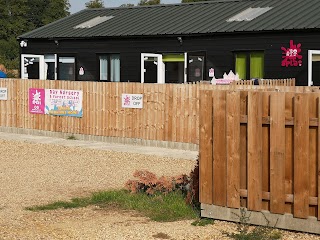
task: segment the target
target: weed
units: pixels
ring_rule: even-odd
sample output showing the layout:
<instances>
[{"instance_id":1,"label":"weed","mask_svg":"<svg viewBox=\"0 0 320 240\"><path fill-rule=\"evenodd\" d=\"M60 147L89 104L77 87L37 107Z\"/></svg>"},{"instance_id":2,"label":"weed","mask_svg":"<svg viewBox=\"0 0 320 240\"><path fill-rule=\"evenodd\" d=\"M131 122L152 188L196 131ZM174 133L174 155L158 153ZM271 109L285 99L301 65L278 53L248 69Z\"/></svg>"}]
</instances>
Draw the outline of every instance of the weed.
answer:
<instances>
[{"instance_id":1,"label":"weed","mask_svg":"<svg viewBox=\"0 0 320 240\"><path fill-rule=\"evenodd\" d=\"M203 226L210 225L214 224L214 219L206 218L201 218L191 223L191 225L196 226Z\"/></svg>"},{"instance_id":2,"label":"weed","mask_svg":"<svg viewBox=\"0 0 320 240\"><path fill-rule=\"evenodd\" d=\"M265 215L263 215L265 218L267 222L267 226L251 226L249 222L250 220L250 213L248 216L247 211L245 208L240 208L240 215L236 215L239 217L239 222L237 225L237 232L235 233L231 233L223 232L225 235L233 239L240 240L272 240L281 239L282 237L281 232L269 226L269 222Z\"/></svg>"},{"instance_id":3,"label":"weed","mask_svg":"<svg viewBox=\"0 0 320 240\"><path fill-rule=\"evenodd\" d=\"M76 136L72 134L73 135L68 136L67 139L70 140L77 140Z\"/></svg>"}]
</instances>

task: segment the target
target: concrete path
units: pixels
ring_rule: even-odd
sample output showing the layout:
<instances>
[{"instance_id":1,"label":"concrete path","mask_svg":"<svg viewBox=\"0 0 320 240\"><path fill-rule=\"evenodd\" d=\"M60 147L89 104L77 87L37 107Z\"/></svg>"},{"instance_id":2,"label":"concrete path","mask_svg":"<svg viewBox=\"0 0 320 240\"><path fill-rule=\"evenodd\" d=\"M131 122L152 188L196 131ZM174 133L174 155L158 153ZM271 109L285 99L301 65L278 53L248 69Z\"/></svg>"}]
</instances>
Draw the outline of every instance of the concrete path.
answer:
<instances>
[{"instance_id":1,"label":"concrete path","mask_svg":"<svg viewBox=\"0 0 320 240\"><path fill-rule=\"evenodd\" d=\"M160 156L165 157L179 158L183 159L196 160L198 155L198 151L190 151L186 150L172 149L156 147L142 146L138 145L120 144L94 141L72 140L65 139L45 136L41 136L21 134L2 132L0 132L0 139L6 140L25 141L37 143L48 144L52 144L65 146L72 147L79 147L95 149L121 152L136 153L143 154Z\"/></svg>"}]
</instances>

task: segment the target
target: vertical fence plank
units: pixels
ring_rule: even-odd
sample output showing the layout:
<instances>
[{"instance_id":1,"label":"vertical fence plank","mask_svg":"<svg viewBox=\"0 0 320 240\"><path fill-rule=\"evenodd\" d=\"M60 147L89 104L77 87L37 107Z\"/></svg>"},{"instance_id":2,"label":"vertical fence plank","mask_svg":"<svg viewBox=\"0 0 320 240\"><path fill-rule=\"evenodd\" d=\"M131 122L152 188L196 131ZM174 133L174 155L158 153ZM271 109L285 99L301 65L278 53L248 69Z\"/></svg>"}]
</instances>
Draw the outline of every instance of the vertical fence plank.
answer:
<instances>
[{"instance_id":1,"label":"vertical fence plank","mask_svg":"<svg viewBox=\"0 0 320 240\"><path fill-rule=\"evenodd\" d=\"M317 150L318 148L317 154L318 152L317 159L317 187L318 185L317 191L318 203L317 207L318 213L318 220L320 220L320 97L318 97L317 100L317 104L318 110L317 115L318 113L318 117L317 138Z\"/></svg>"},{"instance_id":2,"label":"vertical fence plank","mask_svg":"<svg viewBox=\"0 0 320 240\"><path fill-rule=\"evenodd\" d=\"M275 213L283 214L285 209L285 93L276 92L271 94L270 107L270 212Z\"/></svg>"},{"instance_id":3,"label":"vertical fence plank","mask_svg":"<svg viewBox=\"0 0 320 240\"><path fill-rule=\"evenodd\" d=\"M240 208L240 91L233 91L227 93L227 109L226 113L227 141L227 206L231 208Z\"/></svg>"},{"instance_id":4,"label":"vertical fence plank","mask_svg":"<svg viewBox=\"0 0 320 240\"><path fill-rule=\"evenodd\" d=\"M164 135L165 141L170 141L171 138L172 140L172 130L173 112L173 88L172 90L173 84L165 84L165 120L164 131L165 137Z\"/></svg>"},{"instance_id":5,"label":"vertical fence plank","mask_svg":"<svg viewBox=\"0 0 320 240\"><path fill-rule=\"evenodd\" d=\"M309 197L317 197L317 143L317 128L313 126L309 126L309 154L308 158L309 164ZM317 112L317 100L318 94L312 92L308 94L309 102L309 119L315 119L318 117ZM310 204L309 208L309 212L308 216L317 216L317 211L316 206Z\"/></svg>"},{"instance_id":6,"label":"vertical fence plank","mask_svg":"<svg viewBox=\"0 0 320 240\"><path fill-rule=\"evenodd\" d=\"M307 218L309 213L309 163L308 159L309 155L309 116L308 95L302 93L295 95L294 104L294 176L298 176L294 178L294 217L303 218Z\"/></svg>"},{"instance_id":7,"label":"vertical fence plank","mask_svg":"<svg viewBox=\"0 0 320 240\"><path fill-rule=\"evenodd\" d=\"M226 186L227 182L227 177L226 154L227 156L226 149L226 91L214 91L213 94L213 160L213 204L221 206L226 206L227 196Z\"/></svg>"},{"instance_id":8,"label":"vertical fence plank","mask_svg":"<svg viewBox=\"0 0 320 240\"><path fill-rule=\"evenodd\" d=\"M261 92L251 91L248 95L248 210L260 211L262 208L262 99Z\"/></svg>"},{"instance_id":9,"label":"vertical fence plank","mask_svg":"<svg viewBox=\"0 0 320 240\"><path fill-rule=\"evenodd\" d=\"M268 124L263 124L262 127L262 191L265 192L270 192L270 125ZM269 91L262 91L262 119L267 119L270 114L270 96L271 92ZM270 210L270 201L264 200L263 198L262 203L262 209L265 210Z\"/></svg>"},{"instance_id":10,"label":"vertical fence plank","mask_svg":"<svg viewBox=\"0 0 320 240\"><path fill-rule=\"evenodd\" d=\"M199 181L200 183L200 203L212 204L213 202L213 159L213 155L212 151L213 149L212 144L213 140L212 131L213 128L212 123L213 105L212 98L212 91L201 91L200 98L200 109L203 110L199 113L200 117L200 143L199 147L200 151L200 163L199 161L200 177Z\"/></svg>"},{"instance_id":11,"label":"vertical fence plank","mask_svg":"<svg viewBox=\"0 0 320 240\"><path fill-rule=\"evenodd\" d=\"M196 99L194 109L195 107L195 116L196 122L195 120L196 127L195 125L196 132L195 136L198 143L200 140L199 141L200 137L200 128L198 127L199 125L200 120L199 119L200 115L199 117L200 107L200 86L198 85L196 85L194 86L195 90L195 94L196 98L194 99Z\"/></svg>"},{"instance_id":12,"label":"vertical fence plank","mask_svg":"<svg viewBox=\"0 0 320 240\"><path fill-rule=\"evenodd\" d=\"M294 150L294 127L292 126L286 126L285 132L286 131L285 160L286 158L285 165L285 193L288 194L292 194L294 193L293 186L293 170L294 158L293 154ZM294 116L294 107L293 103L294 99L294 92L288 92L285 96L285 115L286 119L292 119ZM293 203L286 203L285 206L285 212L294 214L293 213Z\"/></svg>"},{"instance_id":13,"label":"vertical fence plank","mask_svg":"<svg viewBox=\"0 0 320 240\"><path fill-rule=\"evenodd\" d=\"M248 132L248 123L244 123L240 125L240 144L241 142L240 149L240 189L247 189L248 187L248 180L247 182L248 176L247 177L248 168L247 154L248 144L247 134ZM241 91L240 94L240 115L247 116L248 114L248 91ZM240 203L242 207L247 207L247 198L240 198Z\"/></svg>"}]
</instances>

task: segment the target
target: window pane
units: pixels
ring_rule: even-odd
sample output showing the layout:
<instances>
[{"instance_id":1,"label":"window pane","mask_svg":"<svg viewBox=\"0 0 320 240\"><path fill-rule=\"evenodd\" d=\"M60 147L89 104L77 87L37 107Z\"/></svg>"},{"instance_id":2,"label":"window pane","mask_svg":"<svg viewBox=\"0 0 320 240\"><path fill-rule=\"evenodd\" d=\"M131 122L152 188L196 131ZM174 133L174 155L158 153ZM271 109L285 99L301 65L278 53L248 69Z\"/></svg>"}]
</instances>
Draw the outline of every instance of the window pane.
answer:
<instances>
[{"instance_id":1,"label":"window pane","mask_svg":"<svg viewBox=\"0 0 320 240\"><path fill-rule=\"evenodd\" d=\"M100 80L108 80L108 56L106 55L104 55L99 57L100 59Z\"/></svg>"},{"instance_id":2,"label":"window pane","mask_svg":"<svg viewBox=\"0 0 320 240\"><path fill-rule=\"evenodd\" d=\"M250 55L250 78L263 78L264 76L264 53L262 52L252 52Z\"/></svg>"},{"instance_id":3,"label":"window pane","mask_svg":"<svg viewBox=\"0 0 320 240\"><path fill-rule=\"evenodd\" d=\"M59 57L59 80L75 80L75 58L73 57Z\"/></svg>"},{"instance_id":4,"label":"window pane","mask_svg":"<svg viewBox=\"0 0 320 240\"><path fill-rule=\"evenodd\" d=\"M111 54L110 57L110 78L112 82L120 82L120 55L118 54Z\"/></svg>"},{"instance_id":5,"label":"window pane","mask_svg":"<svg viewBox=\"0 0 320 240\"><path fill-rule=\"evenodd\" d=\"M246 80L244 79L248 78L246 76L246 57L247 57L246 53L237 53L236 56L236 64L235 69L236 73L238 73L240 79Z\"/></svg>"},{"instance_id":6,"label":"window pane","mask_svg":"<svg viewBox=\"0 0 320 240\"><path fill-rule=\"evenodd\" d=\"M204 66L204 60L205 60L204 56L189 56L188 61L188 81L190 82L194 82L204 80L203 72Z\"/></svg>"}]
</instances>

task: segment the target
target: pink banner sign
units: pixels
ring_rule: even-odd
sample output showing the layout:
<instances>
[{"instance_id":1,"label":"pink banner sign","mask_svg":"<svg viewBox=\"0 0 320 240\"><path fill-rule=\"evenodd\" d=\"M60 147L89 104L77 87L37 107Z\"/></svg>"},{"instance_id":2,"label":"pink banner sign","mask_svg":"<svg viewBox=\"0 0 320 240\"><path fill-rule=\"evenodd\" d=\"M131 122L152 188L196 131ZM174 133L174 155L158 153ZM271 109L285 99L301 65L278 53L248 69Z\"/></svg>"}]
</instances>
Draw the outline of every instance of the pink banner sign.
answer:
<instances>
[{"instance_id":1,"label":"pink banner sign","mask_svg":"<svg viewBox=\"0 0 320 240\"><path fill-rule=\"evenodd\" d=\"M29 112L35 114L45 114L45 90L43 89L30 88L29 91Z\"/></svg>"}]
</instances>

